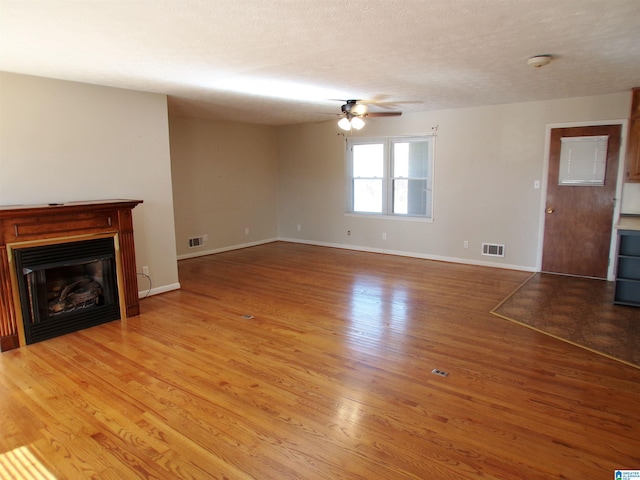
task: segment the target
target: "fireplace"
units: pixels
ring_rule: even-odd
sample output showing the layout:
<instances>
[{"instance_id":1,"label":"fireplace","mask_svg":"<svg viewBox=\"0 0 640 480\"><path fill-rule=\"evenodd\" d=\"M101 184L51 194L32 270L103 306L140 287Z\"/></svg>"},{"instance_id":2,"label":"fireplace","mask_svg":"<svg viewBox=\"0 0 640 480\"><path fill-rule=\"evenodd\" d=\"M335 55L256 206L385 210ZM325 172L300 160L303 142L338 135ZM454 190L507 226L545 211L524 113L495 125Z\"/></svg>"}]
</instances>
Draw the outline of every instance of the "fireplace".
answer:
<instances>
[{"instance_id":1,"label":"fireplace","mask_svg":"<svg viewBox=\"0 0 640 480\"><path fill-rule=\"evenodd\" d=\"M139 315L139 306L133 233L132 210L141 200L106 200L102 201L34 206L0 206L0 352L118 319Z\"/></svg>"},{"instance_id":2,"label":"fireplace","mask_svg":"<svg viewBox=\"0 0 640 480\"><path fill-rule=\"evenodd\" d=\"M86 328L120 318L114 241L113 237L108 237L15 249L16 282L18 286L21 311L26 344L32 343Z\"/></svg>"}]
</instances>

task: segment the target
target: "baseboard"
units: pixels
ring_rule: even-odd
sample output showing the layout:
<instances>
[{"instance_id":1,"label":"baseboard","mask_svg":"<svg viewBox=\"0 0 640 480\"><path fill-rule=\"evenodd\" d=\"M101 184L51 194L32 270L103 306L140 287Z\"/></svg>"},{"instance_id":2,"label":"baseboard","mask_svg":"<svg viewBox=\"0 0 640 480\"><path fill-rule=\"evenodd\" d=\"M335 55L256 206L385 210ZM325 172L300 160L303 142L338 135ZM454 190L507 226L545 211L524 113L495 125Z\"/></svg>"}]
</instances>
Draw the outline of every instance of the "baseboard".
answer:
<instances>
[{"instance_id":1,"label":"baseboard","mask_svg":"<svg viewBox=\"0 0 640 480\"><path fill-rule=\"evenodd\" d=\"M176 259L181 260L219 253L280 241L294 243L343 249L357 251L392 255L462 264L472 265L523 271L530 272L536 272L537 268L526 266L500 263L488 261L466 259L462 258L432 255L422 253L393 250L326 242L315 241L283 237L278 237L247 243L235 245L189 254L179 255Z\"/></svg>"},{"instance_id":2,"label":"baseboard","mask_svg":"<svg viewBox=\"0 0 640 480\"><path fill-rule=\"evenodd\" d=\"M207 250L191 253L179 255L177 256L177 260L181 260L203 256L235 250L274 242L279 240L279 238L271 238L257 241L223 247L211 250Z\"/></svg>"},{"instance_id":3,"label":"baseboard","mask_svg":"<svg viewBox=\"0 0 640 480\"><path fill-rule=\"evenodd\" d=\"M537 272L535 267L499 263L487 261L482 261L459 258L425 254L421 253L395 250L383 249L341 244L303 240L292 238L279 238L278 240L288 242L345 249L350 250L392 255L454 263L489 267L531 272Z\"/></svg>"},{"instance_id":4,"label":"baseboard","mask_svg":"<svg viewBox=\"0 0 640 480\"><path fill-rule=\"evenodd\" d=\"M142 299L151 296L179 289L181 288L180 283L175 283L173 284L165 285L158 287L152 288L147 290L139 291L139 299Z\"/></svg>"}]
</instances>

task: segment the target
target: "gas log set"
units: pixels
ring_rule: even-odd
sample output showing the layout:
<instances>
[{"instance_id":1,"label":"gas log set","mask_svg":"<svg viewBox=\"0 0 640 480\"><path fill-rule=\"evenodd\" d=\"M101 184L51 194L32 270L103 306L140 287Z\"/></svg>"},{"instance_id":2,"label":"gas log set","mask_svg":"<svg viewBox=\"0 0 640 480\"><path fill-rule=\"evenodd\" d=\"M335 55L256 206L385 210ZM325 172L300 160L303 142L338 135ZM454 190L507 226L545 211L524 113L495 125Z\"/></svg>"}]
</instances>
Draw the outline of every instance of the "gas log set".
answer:
<instances>
[{"instance_id":1,"label":"gas log set","mask_svg":"<svg viewBox=\"0 0 640 480\"><path fill-rule=\"evenodd\" d=\"M71 311L81 308L96 306L99 304L102 296L102 287L98 282L89 278L85 278L76 281L62 288L53 288L51 291L53 298L49 300L49 316Z\"/></svg>"}]
</instances>

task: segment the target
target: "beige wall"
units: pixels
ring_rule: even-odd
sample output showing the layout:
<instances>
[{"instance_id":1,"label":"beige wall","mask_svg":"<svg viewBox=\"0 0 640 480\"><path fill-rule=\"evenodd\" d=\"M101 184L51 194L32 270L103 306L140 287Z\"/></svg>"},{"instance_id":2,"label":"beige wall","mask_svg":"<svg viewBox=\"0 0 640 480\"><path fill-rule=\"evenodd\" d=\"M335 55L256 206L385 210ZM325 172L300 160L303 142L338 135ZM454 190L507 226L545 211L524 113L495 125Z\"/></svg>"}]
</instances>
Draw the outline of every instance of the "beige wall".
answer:
<instances>
[{"instance_id":1,"label":"beige wall","mask_svg":"<svg viewBox=\"0 0 640 480\"><path fill-rule=\"evenodd\" d=\"M437 125L433 222L366 218L346 215L344 141L334 122L278 127L175 117L167 119L166 96L4 73L0 79L0 204L28 204L111 198L141 198L145 202L134 210L138 269L148 264L156 293L178 287L176 258L209 253L280 239L457 261L535 270L539 257L544 189L533 189L535 179L544 182L545 138L550 124L614 121L627 118L631 93L411 114L396 118L370 119L358 136L397 135L432 132ZM622 199L623 212L640 213L640 184L626 184ZM481 242L505 243L505 259L480 256ZM202 248L188 249L187 238L207 234L208 240Z\"/></svg>"},{"instance_id":2,"label":"beige wall","mask_svg":"<svg viewBox=\"0 0 640 480\"><path fill-rule=\"evenodd\" d=\"M279 237L299 241L472 263L489 264L534 270L539 262L542 200L543 188L534 190L534 180L544 181L545 139L548 124L627 119L631 93L611 95L410 114L392 118L370 119L357 136L396 135L431 132L437 126L434 195L434 219L433 223L350 216L345 214L345 185L344 142L333 122L281 127L279 131ZM506 256L502 258L481 256L481 242L506 244ZM636 185L625 187L626 208L631 209L638 191ZM469 249L463 247L465 239L469 242Z\"/></svg>"},{"instance_id":3,"label":"beige wall","mask_svg":"<svg viewBox=\"0 0 640 480\"><path fill-rule=\"evenodd\" d=\"M180 259L274 240L277 236L277 140L275 127L222 121L215 121L193 118L170 117L171 151L177 251ZM208 237L203 246L189 249L188 238L204 235Z\"/></svg>"},{"instance_id":4,"label":"beige wall","mask_svg":"<svg viewBox=\"0 0 640 480\"><path fill-rule=\"evenodd\" d=\"M31 204L117 198L141 199L145 202L134 209L136 256L139 273L143 265L149 266L155 293L179 287L176 261L166 96L0 72L0 205ZM140 291L146 291L148 283L140 277L139 285Z\"/></svg>"}]
</instances>

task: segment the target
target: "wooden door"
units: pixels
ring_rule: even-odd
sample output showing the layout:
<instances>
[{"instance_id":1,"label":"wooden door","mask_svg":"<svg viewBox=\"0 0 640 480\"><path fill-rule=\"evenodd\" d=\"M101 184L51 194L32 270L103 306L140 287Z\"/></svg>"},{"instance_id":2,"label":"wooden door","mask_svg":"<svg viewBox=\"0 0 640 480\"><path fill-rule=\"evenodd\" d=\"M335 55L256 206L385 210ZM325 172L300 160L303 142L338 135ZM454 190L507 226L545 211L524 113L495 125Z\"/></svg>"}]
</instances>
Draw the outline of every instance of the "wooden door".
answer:
<instances>
[{"instance_id":1,"label":"wooden door","mask_svg":"<svg viewBox=\"0 0 640 480\"><path fill-rule=\"evenodd\" d=\"M546 272L601 278L606 278L609 264L609 259L621 137L621 125L607 125L601 126L578 127L551 129L549 168L545 215L542 270ZM562 151L562 142L569 143L605 135L606 150L603 185L592 185L587 182L573 184L565 179L560 180L561 164L561 156L563 154L563 173L567 166L567 153Z\"/></svg>"}]
</instances>

